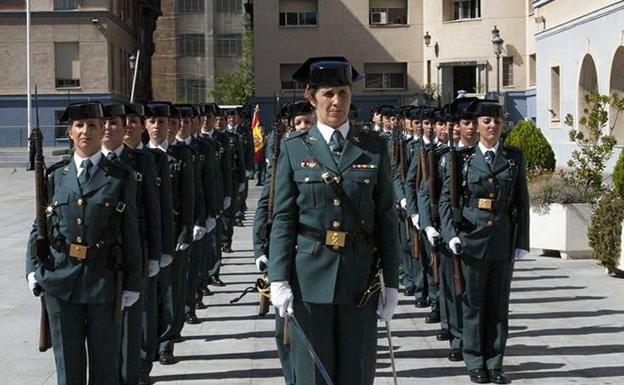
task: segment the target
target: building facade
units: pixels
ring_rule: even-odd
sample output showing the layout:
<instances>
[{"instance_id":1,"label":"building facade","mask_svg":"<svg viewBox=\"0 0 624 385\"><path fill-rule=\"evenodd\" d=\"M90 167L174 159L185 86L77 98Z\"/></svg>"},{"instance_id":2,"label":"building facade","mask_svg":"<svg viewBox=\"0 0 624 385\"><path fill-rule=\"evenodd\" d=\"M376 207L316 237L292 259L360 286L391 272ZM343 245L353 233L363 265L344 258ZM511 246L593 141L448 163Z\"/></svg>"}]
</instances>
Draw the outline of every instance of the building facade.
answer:
<instances>
[{"instance_id":1,"label":"building facade","mask_svg":"<svg viewBox=\"0 0 624 385\"><path fill-rule=\"evenodd\" d=\"M537 123L553 147L557 160L557 167L564 167L576 145L569 140L569 127L565 126L564 119L567 114L571 114L577 123L585 107L585 95L594 91L609 95L617 93L624 97L624 0L594 0L590 2L579 0L533 0L534 21L538 28L535 38L537 57L537 82L539 86L537 94ZM609 115L609 127L605 127L605 132L612 128L618 143L617 153L611 158L614 163L624 142L624 117L611 111Z\"/></svg>"},{"instance_id":2,"label":"building facade","mask_svg":"<svg viewBox=\"0 0 624 385\"><path fill-rule=\"evenodd\" d=\"M254 15L256 92L260 102L270 107L270 99L279 96L289 98L302 96L301 86L291 81L292 72L309 56L346 56L364 76L364 80L354 87L354 102L364 114L360 119L365 120L372 105L383 103L406 104L437 103L447 103L460 93L484 96L489 92L495 92L498 78L500 91L513 121L535 116L535 80L530 78L528 69L530 58L534 58L533 25L527 22L531 9L531 1L505 0L339 0L267 0L254 2ZM492 30L496 26L505 41L498 62L492 48Z\"/></svg>"},{"instance_id":3,"label":"building facade","mask_svg":"<svg viewBox=\"0 0 624 385\"><path fill-rule=\"evenodd\" d=\"M162 0L161 6L163 14L158 23L158 28L155 35L156 45L156 52L153 58L153 77L154 99L180 102L196 103L213 100L211 93L216 78L221 75L233 72L238 66L242 58L242 42L244 30L243 19L244 5L242 0Z\"/></svg>"},{"instance_id":4,"label":"building facade","mask_svg":"<svg viewBox=\"0 0 624 385\"><path fill-rule=\"evenodd\" d=\"M151 97L151 56L153 52L153 34L160 11L160 0L40 0L31 2L32 84L37 85L38 91L40 125L47 145L63 144L66 140L66 126L59 124L58 119L68 102L91 100L109 101L114 100L127 101L131 95L132 75L131 65L139 65L136 89L136 99L146 99ZM0 79L0 146L23 146L27 144L26 51L26 14L23 0L7 0L0 3L0 58L0 65L3 70ZM138 62L131 60L138 47L145 47Z\"/></svg>"}]
</instances>

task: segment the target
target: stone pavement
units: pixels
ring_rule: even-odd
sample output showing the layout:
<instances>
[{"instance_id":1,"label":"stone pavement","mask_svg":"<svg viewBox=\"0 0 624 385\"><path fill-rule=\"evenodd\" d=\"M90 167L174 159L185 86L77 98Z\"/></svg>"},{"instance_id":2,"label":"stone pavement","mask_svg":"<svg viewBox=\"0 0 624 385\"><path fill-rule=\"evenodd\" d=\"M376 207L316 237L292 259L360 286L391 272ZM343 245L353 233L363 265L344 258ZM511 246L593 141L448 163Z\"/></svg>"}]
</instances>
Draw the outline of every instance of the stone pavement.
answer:
<instances>
[{"instance_id":1,"label":"stone pavement","mask_svg":"<svg viewBox=\"0 0 624 385\"><path fill-rule=\"evenodd\" d=\"M624 384L624 280L608 277L594 261L564 261L531 253L527 259L517 263L513 282L510 321L510 336L505 364L506 372L515 384L579 384ZM248 218L244 228L237 228L233 254L225 254L222 278L228 285L222 288L214 288L215 296L205 298L210 307L197 313L203 322L198 325L187 325L183 332L183 342L176 345L175 353L182 361L169 367L155 365L153 375L158 384L187 384L276 385L283 384L273 336L274 323L272 313L260 319L256 315L257 295L250 294L234 306L228 303L258 277L252 257L251 236L251 218L259 190L254 188L250 193ZM5 230L0 242L2 268L0 274L0 385L56 384L52 352L39 353L37 349L39 302L29 292L23 273L25 241L32 222L33 204L32 174L19 170L0 169L0 227ZM435 340L436 327L423 322L428 309L416 309L408 298L401 296L400 306L392 324L400 384L469 384L463 365L447 361L447 344ZM385 333L380 323L378 365L376 385L393 384Z\"/></svg>"}]
</instances>

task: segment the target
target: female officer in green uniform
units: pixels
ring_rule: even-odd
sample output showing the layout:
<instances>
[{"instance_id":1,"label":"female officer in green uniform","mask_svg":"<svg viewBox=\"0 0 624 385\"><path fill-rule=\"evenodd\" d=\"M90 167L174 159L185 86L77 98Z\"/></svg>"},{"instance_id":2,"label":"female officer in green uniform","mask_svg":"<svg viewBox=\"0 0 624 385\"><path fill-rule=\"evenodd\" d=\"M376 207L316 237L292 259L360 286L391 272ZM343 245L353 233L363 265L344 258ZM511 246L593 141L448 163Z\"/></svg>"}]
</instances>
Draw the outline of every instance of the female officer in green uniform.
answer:
<instances>
[{"instance_id":1,"label":"female officer in green uniform","mask_svg":"<svg viewBox=\"0 0 624 385\"><path fill-rule=\"evenodd\" d=\"M472 382L504 384L509 382L502 370L503 357L508 333L508 309L514 257L521 257L529 251L529 208L525 160L519 150L501 145L500 140L503 124L502 106L495 101L479 100L473 102L468 110L473 114L480 139L477 145L464 151L456 166L458 170L455 181L459 187L459 202L451 202L451 172L446 172L440 202L441 229L443 239L448 240L448 247L455 255L461 255L461 265L465 286L463 301L463 356ZM452 216L457 209L461 215L462 223L456 226Z\"/></svg>"},{"instance_id":2,"label":"female officer in green uniform","mask_svg":"<svg viewBox=\"0 0 624 385\"><path fill-rule=\"evenodd\" d=\"M68 133L74 144L73 158L56 163L48 168L47 188L49 197L50 266L43 266L34 259L33 241L36 231L32 231L27 250L26 271L29 284L33 292L37 285L43 290L48 313L59 385L119 384L120 338L120 320L118 316L122 308L132 306L140 296L142 267L141 248L138 236L138 217L136 209L136 177L132 169L119 162L110 162L100 151L103 134L103 108L98 102L73 103L66 108L64 120L69 121ZM123 278L122 287L118 286L120 274Z\"/></svg>"},{"instance_id":3,"label":"female officer in green uniform","mask_svg":"<svg viewBox=\"0 0 624 385\"><path fill-rule=\"evenodd\" d=\"M351 99L351 83L360 77L345 58L309 58L292 78L307 84L305 95L317 111L317 124L307 132L293 132L281 143L281 152L276 168L275 204L269 252L269 275L272 301L281 316L293 315L319 357L322 364L336 384L372 385L374 380L377 339L377 314L386 321L391 318L398 302L397 292L399 255L397 233L383 230L397 228L390 161L384 142L378 135L365 133L350 126L348 116ZM291 340L296 383L304 385L325 384L299 337ZM385 282L384 302L375 295L364 306L357 306L369 284L370 273L376 270L375 260L378 255Z\"/></svg>"}]
</instances>

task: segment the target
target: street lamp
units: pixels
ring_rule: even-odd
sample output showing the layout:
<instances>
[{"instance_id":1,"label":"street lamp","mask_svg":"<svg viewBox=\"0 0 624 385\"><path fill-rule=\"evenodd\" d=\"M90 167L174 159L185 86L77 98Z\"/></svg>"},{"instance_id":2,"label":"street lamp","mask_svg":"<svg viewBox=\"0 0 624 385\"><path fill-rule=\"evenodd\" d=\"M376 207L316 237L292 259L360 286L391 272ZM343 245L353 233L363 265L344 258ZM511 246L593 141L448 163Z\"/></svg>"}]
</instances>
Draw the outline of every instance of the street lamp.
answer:
<instances>
[{"instance_id":1,"label":"street lamp","mask_svg":"<svg viewBox=\"0 0 624 385\"><path fill-rule=\"evenodd\" d=\"M428 31L427 31L425 35L424 36L424 40L425 46L429 47L432 38Z\"/></svg>"},{"instance_id":2,"label":"street lamp","mask_svg":"<svg viewBox=\"0 0 624 385\"><path fill-rule=\"evenodd\" d=\"M502 53L503 49L504 40L500 37L500 32L495 25L492 31L492 41L491 39L493 51L496 56L497 65L496 69L497 75L497 95L500 95L500 57Z\"/></svg>"}]
</instances>

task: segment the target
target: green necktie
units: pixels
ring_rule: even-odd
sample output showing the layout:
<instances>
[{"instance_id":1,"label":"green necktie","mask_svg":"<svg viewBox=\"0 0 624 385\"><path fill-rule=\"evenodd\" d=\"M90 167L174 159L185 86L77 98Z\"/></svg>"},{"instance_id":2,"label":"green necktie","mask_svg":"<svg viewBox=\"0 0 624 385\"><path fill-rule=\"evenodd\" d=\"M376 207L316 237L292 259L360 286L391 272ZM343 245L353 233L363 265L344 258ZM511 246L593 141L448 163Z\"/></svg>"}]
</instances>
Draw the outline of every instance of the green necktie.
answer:
<instances>
[{"instance_id":1,"label":"green necktie","mask_svg":"<svg viewBox=\"0 0 624 385\"><path fill-rule=\"evenodd\" d=\"M118 157L117 157L116 153L111 151L107 155L107 159L111 161L113 161L117 160Z\"/></svg>"},{"instance_id":2,"label":"green necktie","mask_svg":"<svg viewBox=\"0 0 624 385\"><path fill-rule=\"evenodd\" d=\"M79 175L78 180L80 186L82 187L87 183L90 178L91 174L90 172L92 167L93 167L93 164L90 159L86 159L82 161L80 168L85 170Z\"/></svg>"},{"instance_id":3,"label":"green necktie","mask_svg":"<svg viewBox=\"0 0 624 385\"><path fill-rule=\"evenodd\" d=\"M332 135L328 144L335 162L338 164L344 147L345 140L342 134L339 130L334 130Z\"/></svg>"},{"instance_id":4,"label":"green necktie","mask_svg":"<svg viewBox=\"0 0 624 385\"><path fill-rule=\"evenodd\" d=\"M487 152L486 150L485 157L486 161L490 167L491 166L492 166L494 161L495 155L495 154L493 151L489 150Z\"/></svg>"}]
</instances>

